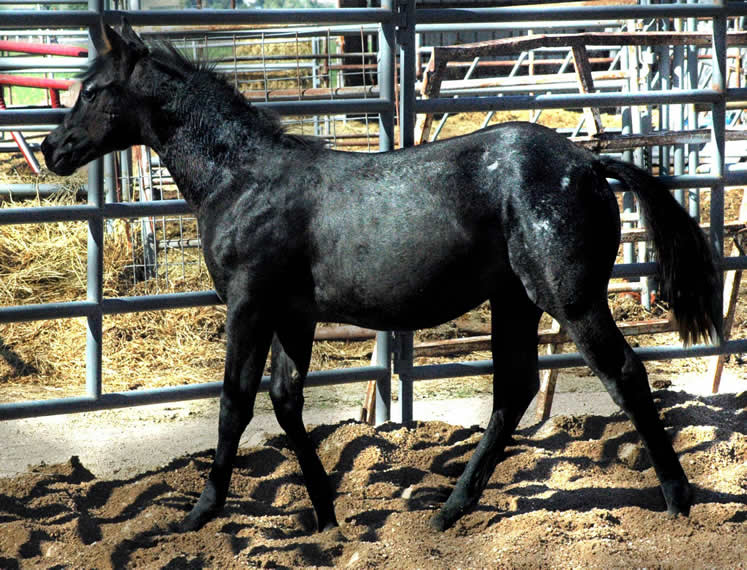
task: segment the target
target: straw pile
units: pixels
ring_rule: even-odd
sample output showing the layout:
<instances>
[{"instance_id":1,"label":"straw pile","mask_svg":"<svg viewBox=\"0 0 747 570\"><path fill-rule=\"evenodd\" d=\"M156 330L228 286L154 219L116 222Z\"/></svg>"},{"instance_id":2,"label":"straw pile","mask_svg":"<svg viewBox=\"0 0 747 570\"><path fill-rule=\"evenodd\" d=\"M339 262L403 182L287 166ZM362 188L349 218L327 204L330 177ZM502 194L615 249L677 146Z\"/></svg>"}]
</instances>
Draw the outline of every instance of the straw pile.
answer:
<instances>
[{"instance_id":1,"label":"straw pile","mask_svg":"<svg viewBox=\"0 0 747 570\"><path fill-rule=\"evenodd\" d=\"M149 378L157 378L161 385L214 379L213 368L224 357L220 333L223 321L222 308L196 308L183 310L108 316L104 321L104 364L106 388L118 390L146 384ZM4 226L0 238L0 306L82 300L86 299L86 269L87 225L83 223L51 223ZM9 323L0 327L0 345L4 358L0 359L0 379L2 383L43 384L49 387L80 388L84 373L85 319ZM146 294L153 286L147 283L133 287L131 278L122 270L133 259L124 223L120 222L106 235L104 258L104 296ZM71 202L68 195L52 199L11 205L38 206ZM189 290L190 281L205 280L194 274L174 285L172 289ZM175 378L173 365L179 362L179 376Z\"/></svg>"},{"instance_id":2,"label":"straw pile","mask_svg":"<svg viewBox=\"0 0 747 570\"><path fill-rule=\"evenodd\" d=\"M307 70L298 67L296 71L288 70L268 70L249 72L243 72L235 74L227 73L228 78L235 77L241 79L243 89L254 90L290 89L295 88L304 89L312 86L312 82ZM252 57L261 59L252 61L253 63L262 62L266 58L273 56L307 56L312 54L312 48L311 39L294 37L288 37L285 41L256 43L236 45L234 52L234 57Z\"/></svg>"},{"instance_id":3,"label":"straw pile","mask_svg":"<svg viewBox=\"0 0 747 570\"><path fill-rule=\"evenodd\" d=\"M103 359L104 389L108 392L221 380L223 371L225 306L217 306L105 316L103 324ZM82 222L3 226L0 232L0 306L86 300L86 273L87 225ZM54 397L80 394L84 387L86 323L83 318L0 324L0 401L26 399L52 392ZM132 274L124 268L132 262L133 254L124 221L118 221L104 239L104 296L109 297L201 290L211 287L204 264L188 265L178 279L170 278L168 287L161 278L133 285ZM325 342L315 345L312 367L317 369L366 364L370 358L373 342L354 344ZM49 199L4 204L0 207L45 206L72 203L72 194Z\"/></svg>"}]
</instances>

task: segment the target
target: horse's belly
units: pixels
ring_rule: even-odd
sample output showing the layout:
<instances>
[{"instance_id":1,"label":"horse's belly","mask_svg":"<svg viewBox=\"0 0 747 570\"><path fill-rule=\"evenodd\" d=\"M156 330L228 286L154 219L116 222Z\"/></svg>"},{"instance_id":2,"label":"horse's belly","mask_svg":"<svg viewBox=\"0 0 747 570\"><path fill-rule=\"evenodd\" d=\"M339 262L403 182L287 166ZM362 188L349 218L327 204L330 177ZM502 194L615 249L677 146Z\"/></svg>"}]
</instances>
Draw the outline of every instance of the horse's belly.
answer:
<instances>
[{"instance_id":1,"label":"horse's belly","mask_svg":"<svg viewBox=\"0 0 747 570\"><path fill-rule=\"evenodd\" d=\"M412 330L434 326L455 318L473 308L490 297L497 288L502 268L496 261L471 259L434 266L401 266L389 268L361 267L349 273L332 276L316 283L316 303L319 313L319 320L344 322L381 330Z\"/></svg>"}]
</instances>

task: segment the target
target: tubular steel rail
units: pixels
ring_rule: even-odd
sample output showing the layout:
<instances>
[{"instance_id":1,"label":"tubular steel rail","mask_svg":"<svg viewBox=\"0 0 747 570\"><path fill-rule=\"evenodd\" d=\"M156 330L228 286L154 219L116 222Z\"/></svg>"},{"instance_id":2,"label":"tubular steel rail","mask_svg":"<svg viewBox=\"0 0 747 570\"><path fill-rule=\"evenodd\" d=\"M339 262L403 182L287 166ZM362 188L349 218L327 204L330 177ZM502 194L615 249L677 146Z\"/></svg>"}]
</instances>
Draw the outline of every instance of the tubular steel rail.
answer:
<instances>
[{"instance_id":1,"label":"tubular steel rail","mask_svg":"<svg viewBox=\"0 0 747 570\"><path fill-rule=\"evenodd\" d=\"M727 173L724 165L726 101L747 101L747 89L726 88L726 16L747 16L746 2L628 6L512 7L468 9L415 9L415 0L382 0L382 8L297 10L196 10L105 11L103 0L88 0L87 11L5 11L0 22L0 28L69 28L98 25L100 17L115 25L124 14L133 25L181 26L185 25L256 24L379 24L378 97L363 99L262 103L282 114L380 113L380 150L393 149L395 105L399 118L401 147L414 144L415 114L486 110L601 107L682 103L711 105L712 113L710 137L713 147L711 172L707 175L683 175L664 179L671 188L711 187L711 240L720 253L724 248L724 187L747 182L743 173ZM415 99L416 24L431 30L443 26L478 26L490 23L536 21L551 16L554 21L590 21L647 18L706 18L712 20L711 38L713 76L709 88L616 94L529 95ZM183 200L170 200L147 203L105 203L103 185L103 159L89 165L88 205L0 209L0 225L62 221L85 221L89 224L87 300L0 308L0 322L85 317L87 321L86 397L0 404L0 419L7 419L112 408L213 396L220 394L220 382L111 394L102 393L102 316L109 314L219 304L216 294L211 291L105 299L102 289L104 223L107 219L190 213ZM413 365L412 333L379 332L372 366L309 373L308 384L315 385L375 380L377 384L376 422L390 420L390 384L392 372L399 373L399 416L404 423L412 419L412 383L417 380L488 374L494 369L492 361L468 362L420 366ZM636 348L643 360L663 359L747 352L747 340L736 340L713 346ZM64 119L65 109L25 110L0 111L0 126L53 125ZM571 367L584 364L579 353L539 356L540 369ZM650 275L655 273L656 263L631 263L614 266L614 277ZM723 269L747 269L747 256L724 258ZM399 99L395 99L394 49L400 50Z\"/></svg>"}]
</instances>

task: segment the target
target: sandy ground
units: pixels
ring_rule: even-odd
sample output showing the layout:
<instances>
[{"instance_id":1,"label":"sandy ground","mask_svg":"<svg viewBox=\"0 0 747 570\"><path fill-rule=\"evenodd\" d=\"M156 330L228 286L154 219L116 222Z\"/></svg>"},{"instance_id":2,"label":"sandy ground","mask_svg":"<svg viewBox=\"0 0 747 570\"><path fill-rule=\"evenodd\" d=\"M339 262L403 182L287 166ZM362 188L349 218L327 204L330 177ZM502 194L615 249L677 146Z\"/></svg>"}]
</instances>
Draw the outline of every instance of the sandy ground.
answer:
<instances>
[{"instance_id":1,"label":"sandy ground","mask_svg":"<svg viewBox=\"0 0 747 570\"><path fill-rule=\"evenodd\" d=\"M390 422L376 428L352 421L359 409L309 409L305 416L322 460L336 490L339 530L315 534L313 513L296 460L263 402L240 449L228 503L222 514L197 533L180 534L172 530L201 492L217 430L215 400L0 423L4 460L0 486L0 568L286 568L309 567L368 568L504 568L570 567L747 568L747 404L744 375L726 375L719 395L709 396L701 374L678 375L671 390L657 390L655 398L696 494L690 518L668 516L653 471L632 427L592 377L561 385L574 390L557 393L552 418L536 425L528 414L478 506L444 534L432 531L427 522L447 495L479 440L490 407L489 397L415 402L415 417L421 420L407 427Z\"/></svg>"},{"instance_id":2,"label":"sandy ground","mask_svg":"<svg viewBox=\"0 0 747 570\"><path fill-rule=\"evenodd\" d=\"M483 431L429 420L406 427L391 423L376 428L351 421L313 428L312 435L337 494L336 509L341 529L315 534L313 514L297 464L283 437L272 437L261 445L242 448L237 462L228 503L221 515L198 532L181 534L172 530L199 494L212 453L204 451L175 459L165 466L122 479L97 478L76 456L61 464L40 466L25 474L0 480L0 568L287 568L310 567L363 568L632 568L744 568L747 564L747 393L697 397L682 391L656 391L656 401L696 493L690 517L672 517L666 513L656 478L629 422L620 414L572 416L562 415L518 431L476 509L443 534L431 530L427 522L445 498Z\"/></svg>"}]
</instances>

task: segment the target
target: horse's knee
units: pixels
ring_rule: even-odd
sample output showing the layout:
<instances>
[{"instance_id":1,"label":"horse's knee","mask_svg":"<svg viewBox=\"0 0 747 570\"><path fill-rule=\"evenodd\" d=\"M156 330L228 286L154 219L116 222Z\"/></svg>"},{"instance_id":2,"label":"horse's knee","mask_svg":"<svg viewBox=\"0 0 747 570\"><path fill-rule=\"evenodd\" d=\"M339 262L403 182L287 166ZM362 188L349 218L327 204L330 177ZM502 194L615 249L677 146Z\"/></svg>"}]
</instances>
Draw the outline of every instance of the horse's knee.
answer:
<instances>
[{"instance_id":1,"label":"horse's knee","mask_svg":"<svg viewBox=\"0 0 747 570\"><path fill-rule=\"evenodd\" d=\"M283 418L291 414L296 414L302 409L304 400L302 394L297 393L290 391L284 386L274 386L270 391L270 395L276 415L281 422Z\"/></svg>"},{"instance_id":2,"label":"horse's knee","mask_svg":"<svg viewBox=\"0 0 747 570\"><path fill-rule=\"evenodd\" d=\"M222 432L231 431L243 431L250 422L253 416L253 405L247 405L247 403L240 393L234 393L228 390L224 387L220 399L219 428Z\"/></svg>"},{"instance_id":3,"label":"horse's knee","mask_svg":"<svg viewBox=\"0 0 747 570\"><path fill-rule=\"evenodd\" d=\"M297 368L290 357L283 352L277 356L273 365L272 376L269 394L278 420L283 425L286 419L299 415L303 405L302 378Z\"/></svg>"}]
</instances>

